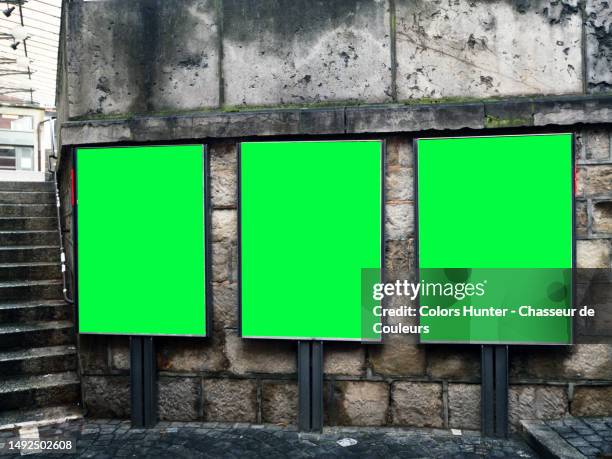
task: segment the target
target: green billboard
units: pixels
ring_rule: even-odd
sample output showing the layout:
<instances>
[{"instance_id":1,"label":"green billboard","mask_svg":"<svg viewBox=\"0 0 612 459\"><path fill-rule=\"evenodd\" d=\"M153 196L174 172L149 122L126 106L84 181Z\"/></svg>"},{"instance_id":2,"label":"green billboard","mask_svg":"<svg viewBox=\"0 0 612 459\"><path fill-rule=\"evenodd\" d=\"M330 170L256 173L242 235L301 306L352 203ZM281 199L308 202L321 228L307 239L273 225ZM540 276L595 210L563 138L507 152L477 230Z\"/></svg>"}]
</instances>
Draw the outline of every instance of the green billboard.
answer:
<instances>
[{"instance_id":1,"label":"green billboard","mask_svg":"<svg viewBox=\"0 0 612 459\"><path fill-rule=\"evenodd\" d=\"M573 138L571 134L531 135L420 139L416 141L417 175L417 245L419 280L422 286L419 302L420 324L428 327L427 333L421 331L420 338L423 343L568 344L572 343L572 318L563 311L571 311L573 294L572 271L574 255L573 237ZM449 295L441 291L449 285Z\"/></svg>"},{"instance_id":2,"label":"green billboard","mask_svg":"<svg viewBox=\"0 0 612 459\"><path fill-rule=\"evenodd\" d=\"M241 335L248 338L378 341L381 336L373 331L373 322L377 320L369 306L362 304L362 274L376 272L378 277L369 275L370 282L380 282L380 269L382 265L383 220L382 193L383 168L382 141L313 141L309 142L247 142L241 144L239 171L240 291L239 295Z\"/></svg>"},{"instance_id":3,"label":"green billboard","mask_svg":"<svg viewBox=\"0 0 612 459\"><path fill-rule=\"evenodd\" d=\"M78 328L80 333L107 334L206 336L209 325L206 320L207 296L206 255L207 212L206 185L206 157L203 145L177 145L173 146L146 146L103 148L78 148L75 153L75 172L77 260L76 264L77 284Z\"/></svg>"}]
</instances>

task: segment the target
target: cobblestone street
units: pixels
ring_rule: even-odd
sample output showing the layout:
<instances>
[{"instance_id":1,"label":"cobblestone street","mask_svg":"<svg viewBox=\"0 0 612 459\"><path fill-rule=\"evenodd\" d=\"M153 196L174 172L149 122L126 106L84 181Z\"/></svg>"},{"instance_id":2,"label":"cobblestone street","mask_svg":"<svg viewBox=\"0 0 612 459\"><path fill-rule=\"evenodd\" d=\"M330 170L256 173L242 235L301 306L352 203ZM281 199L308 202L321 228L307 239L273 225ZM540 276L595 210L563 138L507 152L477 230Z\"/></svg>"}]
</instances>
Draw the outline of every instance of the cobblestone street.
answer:
<instances>
[{"instance_id":1,"label":"cobblestone street","mask_svg":"<svg viewBox=\"0 0 612 459\"><path fill-rule=\"evenodd\" d=\"M39 431L40 439L76 439L76 451L69 454L45 453L28 456L61 457L71 458L156 457L255 458L264 457L268 459L277 458L351 457L378 458L534 458L539 457L519 439L502 440L484 439L472 432L454 435L449 431L430 429L405 429L329 428L322 434L299 434L293 430L265 425L198 423L173 423L161 422L155 429L132 429L129 422L113 420L75 421L56 426L41 427ZM0 444L17 439L13 431L0 432ZM357 442L350 446L342 446L337 442L343 439L353 439ZM4 457L19 456L20 452L9 452L6 446L2 453Z\"/></svg>"},{"instance_id":2,"label":"cobblestone street","mask_svg":"<svg viewBox=\"0 0 612 459\"><path fill-rule=\"evenodd\" d=\"M586 456L595 456L601 453L611 454L612 450L609 449L612 444L612 422L605 422L602 420L596 420L571 418L567 420L547 421L546 423L565 440Z\"/></svg>"}]
</instances>

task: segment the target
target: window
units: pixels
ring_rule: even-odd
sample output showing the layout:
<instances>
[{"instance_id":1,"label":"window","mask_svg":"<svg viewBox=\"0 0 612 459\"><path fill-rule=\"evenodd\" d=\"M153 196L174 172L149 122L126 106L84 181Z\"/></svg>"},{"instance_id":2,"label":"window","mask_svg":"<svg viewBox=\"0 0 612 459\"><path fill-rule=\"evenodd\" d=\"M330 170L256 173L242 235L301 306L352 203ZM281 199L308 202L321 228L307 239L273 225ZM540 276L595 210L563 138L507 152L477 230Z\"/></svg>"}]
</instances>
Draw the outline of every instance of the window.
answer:
<instances>
[{"instance_id":1,"label":"window","mask_svg":"<svg viewBox=\"0 0 612 459\"><path fill-rule=\"evenodd\" d=\"M0 170L33 170L34 166L33 161L33 147L22 146L0 145Z\"/></svg>"},{"instance_id":2,"label":"window","mask_svg":"<svg viewBox=\"0 0 612 459\"><path fill-rule=\"evenodd\" d=\"M32 116L24 115L4 114L0 114L0 170L34 170L34 147L35 143L34 124L34 120Z\"/></svg>"},{"instance_id":3,"label":"window","mask_svg":"<svg viewBox=\"0 0 612 459\"><path fill-rule=\"evenodd\" d=\"M0 129L6 130L19 131L33 131L33 116L24 115L0 114Z\"/></svg>"}]
</instances>

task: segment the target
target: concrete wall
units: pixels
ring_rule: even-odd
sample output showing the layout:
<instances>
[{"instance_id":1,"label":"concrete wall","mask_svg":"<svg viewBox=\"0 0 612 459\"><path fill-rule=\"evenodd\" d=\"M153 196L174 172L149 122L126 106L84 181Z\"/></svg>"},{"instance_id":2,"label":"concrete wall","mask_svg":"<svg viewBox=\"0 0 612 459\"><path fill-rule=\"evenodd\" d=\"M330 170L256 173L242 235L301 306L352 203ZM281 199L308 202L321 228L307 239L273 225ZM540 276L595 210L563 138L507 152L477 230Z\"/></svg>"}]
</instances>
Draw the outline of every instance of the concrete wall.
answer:
<instances>
[{"instance_id":1,"label":"concrete wall","mask_svg":"<svg viewBox=\"0 0 612 459\"><path fill-rule=\"evenodd\" d=\"M237 337L237 145L243 138L308 135L353 138L374 133L388 142L386 189L386 264L391 278L410 277L414 268L414 207L412 138L439 130L449 135L483 133L492 128L520 128L529 133L544 127L576 133L578 170L577 225L579 267L610 267L612 234L612 99L604 93L612 88L611 7L604 1L491 0L487 1L385 0L292 1L284 0L157 0L85 2L67 1L60 54L58 106L63 153L61 163L65 224L70 228L69 183L71 160L65 149L72 145L125 142L199 141L211 145L214 329L210 339L158 338L160 412L162 419L296 424L296 347L292 342L246 342ZM391 335L384 345L325 344L325 409L327 425L395 425L478 428L480 396L479 348L466 346L415 346L408 337ZM512 348L510 409L512 421L577 415L612 415L612 346L579 345L561 349ZM91 416L129 416L129 361L126 337L81 336L79 349L85 406Z\"/></svg>"},{"instance_id":2,"label":"concrete wall","mask_svg":"<svg viewBox=\"0 0 612 459\"><path fill-rule=\"evenodd\" d=\"M428 99L493 97L527 95L588 93L612 90L612 6L603 0L493 0L478 2L463 0L332 0L264 0L256 2L241 0L157 0L85 2L74 0L69 2L65 41L67 98L66 117L73 118L102 115L201 110L282 104L379 103Z\"/></svg>"}]
</instances>

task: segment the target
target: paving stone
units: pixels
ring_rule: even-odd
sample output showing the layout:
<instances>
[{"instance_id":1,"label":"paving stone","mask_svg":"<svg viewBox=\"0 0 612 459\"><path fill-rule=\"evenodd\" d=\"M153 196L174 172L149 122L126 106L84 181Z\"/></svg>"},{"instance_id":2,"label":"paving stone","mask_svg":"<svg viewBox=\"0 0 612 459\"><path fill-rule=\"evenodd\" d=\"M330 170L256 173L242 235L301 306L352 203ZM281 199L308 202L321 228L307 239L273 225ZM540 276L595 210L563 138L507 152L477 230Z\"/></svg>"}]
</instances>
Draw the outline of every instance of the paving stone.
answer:
<instances>
[{"instance_id":1,"label":"paving stone","mask_svg":"<svg viewBox=\"0 0 612 459\"><path fill-rule=\"evenodd\" d=\"M58 425L61 435L72 431L77 443L77 454L53 455L68 459L76 457L156 457L255 458L264 457L271 459L290 457L294 458L319 457L374 457L395 458L403 457L444 459L449 458L514 458L519 457L527 459L537 457L530 448L516 438L506 440L482 439L477 435L456 437L443 430L421 429L336 428L332 431L326 428L323 434L301 434L289 429L265 426L255 429L250 424L218 424L214 427L209 423L162 423L151 429L130 429L124 433L117 432L89 443L82 433L91 430L92 424L108 429L117 425L107 420L95 423L89 420ZM337 444L337 440L348 436L357 440L357 445L344 448Z\"/></svg>"},{"instance_id":2,"label":"paving stone","mask_svg":"<svg viewBox=\"0 0 612 459\"><path fill-rule=\"evenodd\" d=\"M587 446L583 446L585 447L579 447L578 450L583 454L587 456L592 456L597 454L601 451L598 449L593 447Z\"/></svg>"},{"instance_id":3,"label":"paving stone","mask_svg":"<svg viewBox=\"0 0 612 459\"><path fill-rule=\"evenodd\" d=\"M588 442L581 438L571 438L573 439L569 439L568 442L575 447L577 447L588 446Z\"/></svg>"},{"instance_id":4,"label":"paving stone","mask_svg":"<svg viewBox=\"0 0 612 459\"><path fill-rule=\"evenodd\" d=\"M599 420L586 418L587 419L584 419L585 423L589 425L593 430L598 431L606 431L608 430L608 426L604 422Z\"/></svg>"},{"instance_id":5,"label":"paving stone","mask_svg":"<svg viewBox=\"0 0 612 459\"><path fill-rule=\"evenodd\" d=\"M522 429L532 443L538 444L540 448L546 457L581 457L580 454L595 459L602 452L612 452L612 426L607 424L606 418L599 417L595 418L585 418L571 417L569 418L543 422L539 421L525 421L521 422Z\"/></svg>"}]
</instances>

